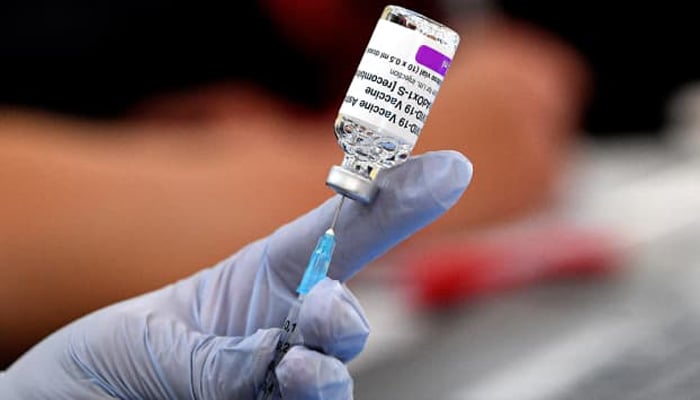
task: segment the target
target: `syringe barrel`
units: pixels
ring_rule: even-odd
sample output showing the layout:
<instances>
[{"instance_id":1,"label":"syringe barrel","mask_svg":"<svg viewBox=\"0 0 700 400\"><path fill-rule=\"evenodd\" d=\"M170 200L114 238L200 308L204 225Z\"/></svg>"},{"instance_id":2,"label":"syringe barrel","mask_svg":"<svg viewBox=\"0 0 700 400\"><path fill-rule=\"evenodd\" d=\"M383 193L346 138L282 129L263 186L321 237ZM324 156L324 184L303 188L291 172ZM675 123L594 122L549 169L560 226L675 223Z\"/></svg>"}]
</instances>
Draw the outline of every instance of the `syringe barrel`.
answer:
<instances>
[{"instance_id":1,"label":"syringe barrel","mask_svg":"<svg viewBox=\"0 0 700 400\"><path fill-rule=\"evenodd\" d=\"M265 380L261 388L257 394L256 400L269 400L281 398L280 390L275 371L276 368L284 356L293 346L303 344L303 339L298 324L300 311L303 301L304 296L300 295L294 302L282 326L282 332L276 346L274 359L269 365L266 373Z\"/></svg>"}]
</instances>

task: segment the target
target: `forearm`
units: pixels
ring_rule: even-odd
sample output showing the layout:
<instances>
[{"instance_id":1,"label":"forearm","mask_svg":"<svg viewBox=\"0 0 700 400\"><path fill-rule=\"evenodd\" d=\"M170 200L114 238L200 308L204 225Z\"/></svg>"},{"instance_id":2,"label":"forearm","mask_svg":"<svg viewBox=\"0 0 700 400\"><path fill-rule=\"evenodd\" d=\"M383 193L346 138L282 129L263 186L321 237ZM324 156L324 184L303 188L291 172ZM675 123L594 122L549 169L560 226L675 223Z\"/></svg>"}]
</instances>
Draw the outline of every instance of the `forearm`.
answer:
<instances>
[{"instance_id":1,"label":"forearm","mask_svg":"<svg viewBox=\"0 0 700 400\"><path fill-rule=\"evenodd\" d=\"M3 322L2 354L11 358L49 332L73 318L117 300L157 288L214 263L246 243L268 234L276 227L332 194L323 184L330 159L314 162L314 157L339 156L333 140L326 141L328 148L313 154L309 145L286 139L276 140L253 123L245 127L251 139L226 141L234 126L222 127L222 134L213 138L198 130L180 134L154 132L152 127L138 130L128 125L89 124L28 114L6 115L0 121L0 185L5 188L0 199L0 292L0 316Z\"/></svg>"}]
</instances>

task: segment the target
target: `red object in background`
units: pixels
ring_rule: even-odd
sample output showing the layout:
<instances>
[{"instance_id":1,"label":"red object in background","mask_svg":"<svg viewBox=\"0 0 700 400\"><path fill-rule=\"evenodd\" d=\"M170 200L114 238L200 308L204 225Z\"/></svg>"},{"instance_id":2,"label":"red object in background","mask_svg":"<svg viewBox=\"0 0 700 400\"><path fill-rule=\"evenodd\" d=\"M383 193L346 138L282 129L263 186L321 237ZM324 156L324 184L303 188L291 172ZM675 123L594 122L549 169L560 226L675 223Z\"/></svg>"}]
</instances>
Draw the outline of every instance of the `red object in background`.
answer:
<instances>
[{"instance_id":1,"label":"red object in background","mask_svg":"<svg viewBox=\"0 0 700 400\"><path fill-rule=\"evenodd\" d=\"M424 247L405 255L402 277L410 289L410 300L420 308L435 308L449 306L482 295L523 286L534 282L554 278L603 276L615 270L621 265L621 246L616 238L603 233L567 227L541 227L521 229L458 241L451 240L445 243Z\"/></svg>"}]
</instances>

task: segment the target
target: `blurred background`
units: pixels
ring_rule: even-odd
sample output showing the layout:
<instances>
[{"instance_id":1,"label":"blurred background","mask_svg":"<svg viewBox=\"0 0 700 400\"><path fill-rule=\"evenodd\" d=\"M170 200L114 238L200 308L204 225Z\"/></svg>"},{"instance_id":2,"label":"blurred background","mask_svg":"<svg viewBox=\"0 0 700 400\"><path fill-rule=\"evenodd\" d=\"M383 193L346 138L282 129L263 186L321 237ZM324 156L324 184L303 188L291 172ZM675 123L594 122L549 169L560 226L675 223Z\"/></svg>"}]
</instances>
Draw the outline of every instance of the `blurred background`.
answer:
<instances>
[{"instance_id":1,"label":"blurred background","mask_svg":"<svg viewBox=\"0 0 700 400\"><path fill-rule=\"evenodd\" d=\"M454 209L349 282L368 311L374 329L367 349L352 365L358 398L482 398L584 398L603 376L614 399L621 393L658 393L687 385L682 379L649 391L638 389L651 379L628 376L640 365L680 367L681 377L700 372L700 364L675 362L668 351L687 355L697 328L663 324L692 320L694 269L700 259L691 244L698 234L700 210L700 98L698 61L692 56L694 20L688 5L674 4L484 0L409 0L401 4L449 25L461 34L462 42L413 154L440 149L458 149L475 163L474 182ZM329 167L343 160L332 131L333 120L384 2L259 0L222 3L145 1L8 1L0 5L0 316L0 365L6 366L38 340L70 320L115 301L158 288L211 265L334 195L323 183ZM657 351L631 362L622 342Z\"/></svg>"}]
</instances>

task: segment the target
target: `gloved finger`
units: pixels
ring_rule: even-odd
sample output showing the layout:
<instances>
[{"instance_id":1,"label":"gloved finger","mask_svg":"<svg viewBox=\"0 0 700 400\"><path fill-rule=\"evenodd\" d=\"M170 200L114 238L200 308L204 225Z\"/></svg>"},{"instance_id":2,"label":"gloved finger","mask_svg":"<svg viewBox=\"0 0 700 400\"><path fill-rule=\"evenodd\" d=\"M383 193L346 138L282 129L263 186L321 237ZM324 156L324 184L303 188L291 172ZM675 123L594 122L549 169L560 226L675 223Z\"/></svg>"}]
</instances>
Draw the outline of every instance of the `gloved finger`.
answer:
<instances>
[{"instance_id":1,"label":"gloved finger","mask_svg":"<svg viewBox=\"0 0 700 400\"><path fill-rule=\"evenodd\" d=\"M300 346L295 346L287 353L276 368L276 372L282 397L286 400L341 400L352 399L353 382L346 366L337 359Z\"/></svg>"},{"instance_id":2,"label":"gloved finger","mask_svg":"<svg viewBox=\"0 0 700 400\"><path fill-rule=\"evenodd\" d=\"M348 279L364 265L376 258L398 243L437 218L456 203L470 182L472 174L472 165L463 155L455 151L436 151L413 157L402 165L381 172L377 179L380 191L374 203L369 206L347 200L338 219L335 231L337 243L329 276L343 281ZM289 288L294 288L302 275L316 241L329 227L340 196L335 196L316 209L277 230L267 241L267 259L271 272L276 272Z\"/></svg>"},{"instance_id":3,"label":"gloved finger","mask_svg":"<svg viewBox=\"0 0 700 400\"><path fill-rule=\"evenodd\" d=\"M299 325L306 347L317 350L323 353L337 358L344 362L348 362L362 351L366 343L370 330L362 308L353 294L342 284L338 281L327 278L318 283L308 294L301 308L299 316Z\"/></svg>"},{"instance_id":4,"label":"gloved finger","mask_svg":"<svg viewBox=\"0 0 700 400\"><path fill-rule=\"evenodd\" d=\"M264 381L266 373L274 357L274 352L281 333L280 329L257 330L252 336L242 337L231 337L207 335L191 332L184 336L180 335L171 339L166 338L171 335L166 330L160 334L164 337L155 340L151 339L151 359L148 364L157 366L156 371L163 376L174 390L175 398L189 398L190 392L198 399L253 398ZM163 398L161 394L150 398ZM182 379L189 375L189 379Z\"/></svg>"}]
</instances>

